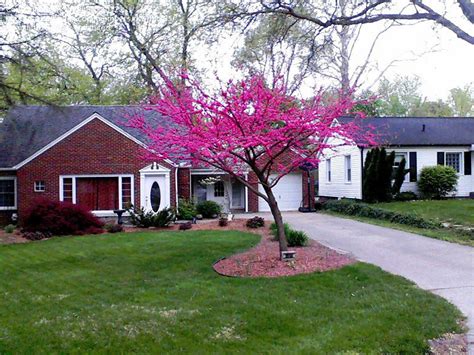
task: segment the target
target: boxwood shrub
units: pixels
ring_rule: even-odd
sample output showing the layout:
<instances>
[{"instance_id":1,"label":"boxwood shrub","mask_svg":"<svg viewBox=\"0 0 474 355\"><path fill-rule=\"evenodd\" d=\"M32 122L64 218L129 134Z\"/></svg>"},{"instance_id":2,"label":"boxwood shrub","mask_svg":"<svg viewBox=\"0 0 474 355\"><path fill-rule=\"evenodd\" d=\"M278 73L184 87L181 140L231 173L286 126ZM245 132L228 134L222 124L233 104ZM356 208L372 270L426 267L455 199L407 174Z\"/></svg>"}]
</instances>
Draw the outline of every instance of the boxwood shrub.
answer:
<instances>
[{"instance_id":1,"label":"boxwood shrub","mask_svg":"<svg viewBox=\"0 0 474 355\"><path fill-rule=\"evenodd\" d=\"M327 202L323 205L323 209L343 214L377 219L389 221L393 223L403 224L426 229L431 229L440 228L441 224L437 222L425 219L421 217L412 214L408 214L391 211L375 207L365 203L358 202L351 200L332 200Z\"/></svg>"}]
</instances>

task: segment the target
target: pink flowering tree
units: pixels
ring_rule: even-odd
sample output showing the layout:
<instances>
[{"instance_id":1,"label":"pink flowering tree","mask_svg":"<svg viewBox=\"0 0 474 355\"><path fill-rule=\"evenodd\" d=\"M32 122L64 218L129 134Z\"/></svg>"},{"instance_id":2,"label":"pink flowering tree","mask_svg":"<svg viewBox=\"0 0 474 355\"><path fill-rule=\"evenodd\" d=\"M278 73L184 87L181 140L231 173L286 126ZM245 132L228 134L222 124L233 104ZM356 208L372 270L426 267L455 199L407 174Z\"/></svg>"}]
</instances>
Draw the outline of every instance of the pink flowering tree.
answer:
<instances>
[{"instance_id":1,"label":"pink flowering tree","mask_svg":"<svg viewBox=\"0 0 474 355\"><path fill-rule=\"evenodd\" d=\"M213 93L207 91L196 81L185 76L187 86L178 88L168 79L145 109L157 111L169 119L169 125L154 127L146 122L142 117L135 117L130 125L143 131L149 139L149 158L157 159L186 160L198 165L216 168L232 176L268 203L277 227L280 252L288 250L282 217L273 189L282 177L297 170L302 166L316 166L323 151L354 140L359 132L357 125L353 123L337 125L333 124L335 119L349 113L355 104L350 98L340 98L329 102L321 92L310 100L301 100L288 95L284 82L278 82L270 88L261 76L257 76L234 82L221 83L221 89ZM245 173L254 173L262 189L259 189L245 178ZM281 164L282 158L287 154L291 154L291 161Z\"/></svg>"}]
</instances>

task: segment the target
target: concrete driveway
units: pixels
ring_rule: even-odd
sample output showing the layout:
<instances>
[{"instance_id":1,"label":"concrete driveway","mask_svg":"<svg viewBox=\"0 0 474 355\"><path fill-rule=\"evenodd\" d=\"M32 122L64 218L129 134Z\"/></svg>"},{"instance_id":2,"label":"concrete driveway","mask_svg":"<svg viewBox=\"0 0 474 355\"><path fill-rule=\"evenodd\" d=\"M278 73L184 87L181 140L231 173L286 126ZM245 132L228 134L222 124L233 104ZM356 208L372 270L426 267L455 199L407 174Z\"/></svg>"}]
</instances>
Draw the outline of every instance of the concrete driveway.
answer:
<instances>
[{"instance_id":1,"label":"concrete driveway","mask_svg":"<svg viewBox=\"0 0 474 355\"><path fill-rule=\"evenodd\" d=\"M474 248L455 244L400 231L318 213L310 213L288 212L283 214L283 219L296 229L303 230L313 239L334 249L352 254L359 260L374 264L391 273L402 276L416 283L420 288L428 290L445 298L457 306L468 318L468 326L470 330L468 334L469 353L474 353ZM267 213L266 218L272 218Z\"/></svg>"}]
</instances>

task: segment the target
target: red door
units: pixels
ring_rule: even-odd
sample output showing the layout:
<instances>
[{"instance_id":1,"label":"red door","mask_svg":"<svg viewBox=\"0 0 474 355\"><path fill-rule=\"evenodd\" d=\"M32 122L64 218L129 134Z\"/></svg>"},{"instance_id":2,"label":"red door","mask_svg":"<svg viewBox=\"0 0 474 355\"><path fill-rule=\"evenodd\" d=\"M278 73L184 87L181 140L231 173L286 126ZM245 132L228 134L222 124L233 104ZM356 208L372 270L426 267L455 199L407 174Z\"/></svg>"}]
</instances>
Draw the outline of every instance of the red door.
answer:
<instances>
[{"instance_id":1,"label":"red door","mask_svg":"<svg viewBox=\"0 0 474 355\"><path fill-rule=\"evenodd\" d=\"M118 178L78 178L76 181L76 203L90 210L111 210L118 209L119 205L118 186Z\"/></svg>"}]
</instances>

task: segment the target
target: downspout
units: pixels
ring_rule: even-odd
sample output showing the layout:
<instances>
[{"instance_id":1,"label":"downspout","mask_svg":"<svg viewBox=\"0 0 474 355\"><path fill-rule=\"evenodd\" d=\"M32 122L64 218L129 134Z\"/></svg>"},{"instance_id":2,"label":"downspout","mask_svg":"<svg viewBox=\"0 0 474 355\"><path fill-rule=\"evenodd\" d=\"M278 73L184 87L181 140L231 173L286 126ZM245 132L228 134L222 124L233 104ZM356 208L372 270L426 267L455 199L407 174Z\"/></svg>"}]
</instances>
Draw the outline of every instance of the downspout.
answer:
<instances>
[{"instance_id":1,"label":"downspout","mask_svg":"<svg viewBox=\"0 0 474 355\"><path fill-rule=\"evenodd\" d=\"M361 166L361 176L360 193L361 199L362 201L364 197L363 194L363 190L364 174L364 147L358 147L360 148Z\"/></svg>"},{"instance_id":2,"label":"downspout","mask_svg":"<svg viewBox=\"0 0 474 355\"><path fill-rule=\"evenodd\" d=\"M175 197L176 211L178 208L178 202L179 204L178 195L178 171L179 167L176 167L175 170Z\"/></svg>"}]
</instances>

